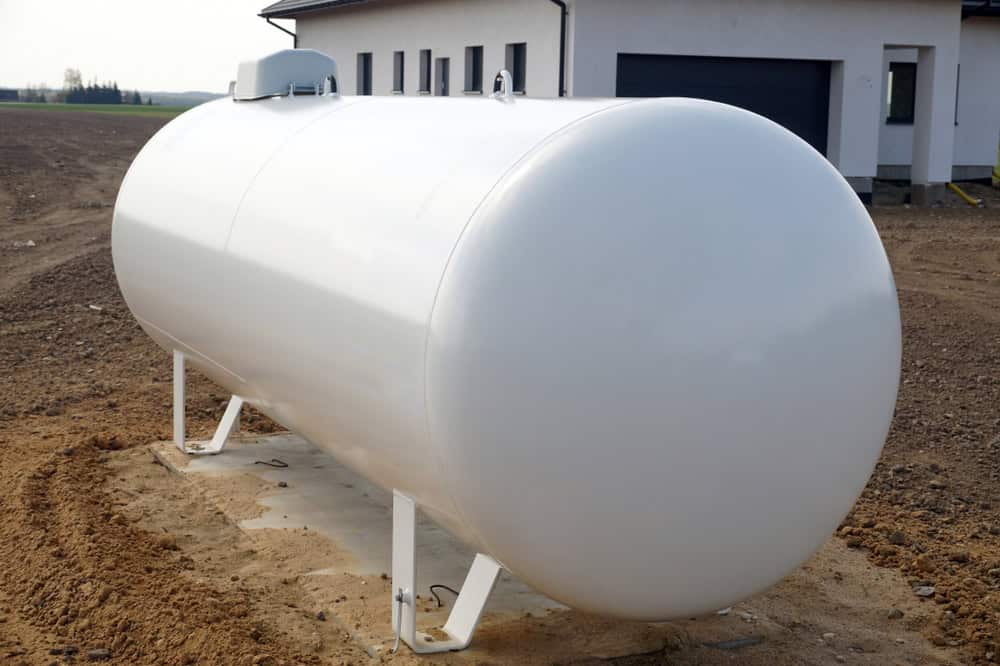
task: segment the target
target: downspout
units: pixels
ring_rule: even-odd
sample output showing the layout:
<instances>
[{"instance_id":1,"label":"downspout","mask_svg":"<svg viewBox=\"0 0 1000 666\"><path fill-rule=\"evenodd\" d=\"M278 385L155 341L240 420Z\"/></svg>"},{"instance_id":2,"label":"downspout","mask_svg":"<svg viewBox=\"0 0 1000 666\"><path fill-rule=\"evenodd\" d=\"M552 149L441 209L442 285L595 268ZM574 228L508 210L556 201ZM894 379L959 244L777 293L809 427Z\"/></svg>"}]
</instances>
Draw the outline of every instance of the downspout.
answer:
<instances>
[{"instance_id":1,"label":"downspout","mask_svg":"<svg viewBox=\"0 0 1000 666\"><path fill-rule=\"evenodd\" d=\"M270 17L264 17L267 23L272 26L291 36L293 39L293 48L297 48L298 46L297 36L296 33L289 30L276 23L274 23Z\"/></svg>"},{"instance_id":2,"label":"downspout","mask_svg":"<svg viewBox=\"0 0 1000 666\"><path fill-rule=\"evenodd\" d=\"M561 8L560 24L559 66L558 96L563 98L566 94L565 84L566 46L566 40L568 9L565 1L561 0L549 0Z\"/></svg>"}]
</instances>

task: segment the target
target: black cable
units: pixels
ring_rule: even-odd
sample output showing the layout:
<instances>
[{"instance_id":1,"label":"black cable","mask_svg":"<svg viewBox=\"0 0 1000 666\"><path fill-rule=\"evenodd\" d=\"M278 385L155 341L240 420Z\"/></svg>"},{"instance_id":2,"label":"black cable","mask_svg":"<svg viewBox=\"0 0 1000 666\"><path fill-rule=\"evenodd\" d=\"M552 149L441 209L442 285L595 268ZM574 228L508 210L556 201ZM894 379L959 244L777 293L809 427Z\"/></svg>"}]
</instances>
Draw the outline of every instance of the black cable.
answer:
<instances>
[{"instance_id":1,"label":"black cable","mask_svg":"<svg viewBox=\"0 0 1000 666\"><path fill-rule=\"evenodd\" d=\"M446 585L440 584L434 584L429 587L431 593L434 597L437 602L437 607L439 608L443 606L440 598L436 592L435 593L435 588L441 588L448 591L457 596L459 595L459 592L453 589Z\"/></svg>"},{"instance_id":2,"label":"black cable","mask_svg":"<svg viewBox=\"0 0 1000 666\"><path fill-rule=\"evenodd\" d=\"M258 464L279 468L286 468L290 465L276 458L272 458L269 462L258 460L253 463Z\"/></svg>"}]
</instances>

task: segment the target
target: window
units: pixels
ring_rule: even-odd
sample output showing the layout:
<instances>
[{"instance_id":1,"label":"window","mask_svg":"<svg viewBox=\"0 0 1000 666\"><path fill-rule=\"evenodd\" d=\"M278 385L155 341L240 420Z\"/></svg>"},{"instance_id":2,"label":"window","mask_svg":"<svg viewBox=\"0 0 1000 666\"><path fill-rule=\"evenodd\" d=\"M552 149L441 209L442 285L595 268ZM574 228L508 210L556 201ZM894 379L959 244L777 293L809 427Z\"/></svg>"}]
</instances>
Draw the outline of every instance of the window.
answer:
<instances>
[{"instance_id":1,"label":"window","mask_svg":"<svg viewBox=\"0 0 1000 666\"><path fill-rule=\"evenodd\" d=\"M506 49L505 68L511 73L513 81L513 92L524 94L525 90L526 66L526 43L514 43L506 45Z\"/></svg>"},{"instance_id":2,"label":"window","mask_svg":"<svg viewBox=\"0 0 1000 666\"><path fill-rule=\"evenodd\" d=\"M404 51L395 51L393 59L393 84L392 91L395 93L404 93Z\"/></svg>"},{"instance_id":3,"label":"window","mask_svg":"<svg viewBox=\"0 0 1000 666\"><path fill-rule=\"evenodd\" d=\"M420 51L419 76L419 83L418 92L427 93L431 93L431 74L432 62L430 49L425 49Z\"/></svg>"},{"instance_id":4,"label":"window","mask_svg":"<svg viewBox=\"0 0 1000 666\"><path fill-rule=\"evenodd\" d=\"M914 118L916 79L916 63L891 62L889 67L888 84L888 107L887 122L893 124L913 124Z\"/></svg>"},{"instance_id":5,"label":"window","mask_svg":"<svg viewBox=\"0 0 1000 666\"><path fill-rule=\"evenodd\" d=\"M483 89L483 46L470 46L465 48L465 83L464 92L469 93L482 93Z\"/></svg>"},{"instance_id":6,"label":"window","mask_svg":"<svg viewBox=\"0 0 1000 666\"><path fill-rule=\"evenodd\" d=\"M357 57L357 95L372 95L372 53L359 53Z\"/></svg>"},{"instance_id":7,"label":"window","mask_svg":"<svg viewBox=\"0 0 1000 666\"><path fill-rule=\"evenodd\" d=\"M435 62L435 95L446 96L450 95L450 58L437 58Z\"/></svg>"}]
</instances>

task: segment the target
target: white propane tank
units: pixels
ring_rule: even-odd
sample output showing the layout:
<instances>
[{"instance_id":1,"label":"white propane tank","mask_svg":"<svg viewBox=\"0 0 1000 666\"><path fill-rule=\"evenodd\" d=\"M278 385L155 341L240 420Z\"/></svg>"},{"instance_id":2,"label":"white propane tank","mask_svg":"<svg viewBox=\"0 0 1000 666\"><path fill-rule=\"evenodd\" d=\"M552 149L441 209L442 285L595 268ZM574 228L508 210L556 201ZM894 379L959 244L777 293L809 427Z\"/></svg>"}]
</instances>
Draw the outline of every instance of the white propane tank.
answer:
<instances>
[{"instance_id":1,"label":"white propane tank","mask_svg":"<svg viewBox=\"0 0 1000 666\"><path fill-rule=\"evenodd\" d=\"M691 99L494 99L336 96L328 93L208 102L163 127L138 154L121 187L113 222L113 260L123 295L142 327L163 349L180 351L215 381L381 486L408 494L435 520L549 597L579 609L624 618L663 620L720 609L776 583L819 547L848 512L872 471L891 421L900 367L900 324L893 278L876 230L854 192L824 157L789 131L755 114L731 106Z\"/></svg>"}]
</instances>

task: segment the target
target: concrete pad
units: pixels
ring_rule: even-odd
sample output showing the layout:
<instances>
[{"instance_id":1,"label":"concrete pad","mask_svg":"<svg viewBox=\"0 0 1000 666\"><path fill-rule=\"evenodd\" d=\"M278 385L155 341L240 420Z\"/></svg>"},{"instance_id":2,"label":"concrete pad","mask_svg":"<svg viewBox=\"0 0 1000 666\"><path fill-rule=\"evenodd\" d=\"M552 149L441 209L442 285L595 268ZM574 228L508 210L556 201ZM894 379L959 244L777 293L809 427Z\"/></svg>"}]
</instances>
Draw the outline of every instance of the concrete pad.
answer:
<instances>
[{"instance_id":1,"label":"concrete pad","mask_svg":"<svg viewBox=\"0 0 1000 666\"><path fill-rule=\"evenodd\" d=\"M300 573L307 575L350 573L360 575L377 575L391 571L392 495L342 466L330 455L299 436L287 433L264 437L232 440L220 455L186 456L168 442L155 443L154 449L160 460L179 473L190 477L201 476L203 481L225 474L253 474L274 485L274 491L256 500L268 510L258 517L237 522L243 530L297 528L308 527L336 544L339 550L350 553L349 564L341 568L334 567ZM476 553L418 512L417 543L418 593L428 596L430 584L443 584L459 590ZM518 615L530 612L538 614L564 607L503 572L491 596L487 612ZM288 467L274 467L264 464L275 459L285 463ZM453 600L447 592L439 592L449 608ZM285 488L277 487L283 480Z\"/></svg>"},{"instance_id":2,"label":"concrete pad","mask_svg":"<svg viewBox=\"0 0 1000 666\"><path fill-rule=\"evenodd\" d=\"M252 473L274 484L283 481L289 485L258 501L270 510L257 518L239 522L243 529L307 527L318 532L352 555L354 562L345 571L330 569L306 573L350 573L364 575L388 573L391 569L392 495L342 466L329 454L297 435L287 434L231 441L221 455L193 457L181 471L188 474ZM444 584L459 590L476 553L418 512L417 543L417 560L420 594L428 593L429 584ZM489 606L490 611L518 614L565 607L534 591L505 572L494 590ZM273 458L288 464L288 468L276 468L256 462L270 462Z\"/></svg>"},{"instance_id":3,"label":"concrete pad","mask_svg":"<svg viewBox=\"0 0 1000 666\"><path fill-rule=\"evenodd\" d=\"M331 541L337 553L328 566L306 570L282 570L282 574L316 579L305 585L316 599L316 607L325 608L372 657L386 652L395 638L390 620L391 594L370 596L374 611L384 615L384 621L358 625L356 611L335 601L345 574L368 578L369 587L378 587L378 576L391 572L392 495L339 464L333 457L296 434L287 433L255 438L233 438L219 455L186 455L169 442L154 443L150 450L163 465L193 484L251 538L273 529L300 531L304 528ZM582 616L528 587L503 571L492 593L470 649L453 655L463 662L503 654L522 662L525 650L547 664L540 652L566 646L559 636L586 633L586 640L574 642L574 658L611 658L662 650L678 633L672 626L622 622ZM418 630L431 633L443 626L453 605L455 596L443 590L437 591L445 605L437 609L428 590L431 584L443 584L460 591L475 555L473 551L419 512L416 532L417 592L421 597ZM255 502L266 510L255 517L241 519L239 514ZM250 475L265 483L233 483ZM271 460L279 460L288 467L269 467ZM188 442L189 447L197 448L198 442ZM532 638L525 644L525 631Z\"/></svg>"}]
</instances>

